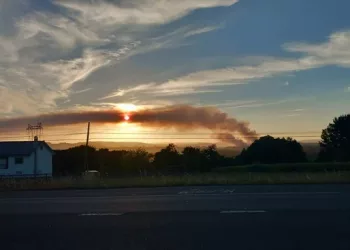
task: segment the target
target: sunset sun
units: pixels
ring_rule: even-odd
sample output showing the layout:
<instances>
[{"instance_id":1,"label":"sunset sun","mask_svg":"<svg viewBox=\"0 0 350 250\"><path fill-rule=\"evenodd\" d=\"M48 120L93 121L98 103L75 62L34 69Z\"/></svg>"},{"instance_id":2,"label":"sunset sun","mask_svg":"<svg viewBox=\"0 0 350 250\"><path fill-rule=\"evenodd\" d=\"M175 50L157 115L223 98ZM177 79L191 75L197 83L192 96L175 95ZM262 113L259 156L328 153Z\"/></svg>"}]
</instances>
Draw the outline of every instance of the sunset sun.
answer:
<instances>
[{"instance_id":1,"label":"sunset sun","mask_svg":"<svg viewBox=\"0 0 350 250\"><path fill-rule=\"evenodd\" d=\"M130 119L130 116L126 114L124 116L124 120L127 121L131 120Z\"/></svg>"}]
</instances>

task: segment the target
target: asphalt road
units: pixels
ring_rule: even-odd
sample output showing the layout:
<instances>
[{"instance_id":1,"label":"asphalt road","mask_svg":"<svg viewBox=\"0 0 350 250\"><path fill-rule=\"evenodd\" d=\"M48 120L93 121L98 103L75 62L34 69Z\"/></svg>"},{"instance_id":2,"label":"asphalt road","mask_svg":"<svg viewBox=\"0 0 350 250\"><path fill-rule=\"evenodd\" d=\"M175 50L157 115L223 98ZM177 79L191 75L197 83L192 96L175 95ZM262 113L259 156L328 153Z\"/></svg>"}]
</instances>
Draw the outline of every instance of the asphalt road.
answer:
<instances>
[{"instance_id":1,"label":"asphalt road","mask_svg":"<svg viewBox=\"0 0 350 250\"><path fill-rule=\"evenodd\" d=\"M261 186L248 186L186 187L134 189L94 190L38 191L0 193L0 249L109 249L253 249L350 249L350 185L305 185Z\"/></svg>"}]
</instances>

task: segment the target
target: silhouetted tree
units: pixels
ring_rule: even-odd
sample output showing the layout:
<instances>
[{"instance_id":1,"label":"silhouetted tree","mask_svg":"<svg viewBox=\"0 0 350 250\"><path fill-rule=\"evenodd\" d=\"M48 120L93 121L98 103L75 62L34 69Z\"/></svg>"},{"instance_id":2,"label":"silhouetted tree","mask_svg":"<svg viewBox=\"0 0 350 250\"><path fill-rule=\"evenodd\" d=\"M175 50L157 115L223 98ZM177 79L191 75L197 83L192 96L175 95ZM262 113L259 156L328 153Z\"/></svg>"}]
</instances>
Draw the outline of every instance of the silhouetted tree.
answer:
<instances>
[{"instance_id":1,"label":"silhouetted tree","mask_svg":"<svg viewBox=\"0 0 350 250\"><path fill-rule=\"evenodd\" d=\"M338 161L342 162L346 161L350 161L350 114L346 115L343 115L339 117L334 118L332 123L329 124L322 132L320 144L321 149L318 158L319 161Z\"/></svg>"},{"instance_id":2,"label":"silhouetted tree","mask_svg":"<svg viewBox=\"0 0 350 250\"><path fill-rule=\"evenodd\" d=\"M242 150L241 154L236 157L236 161L240 164L265 163L265 164L276 163L281 163L306 162L306 155L302 148L301 144L291 138L274 138L271 136L264 136L255 141L246 149Z\"/></svg>"},{"instance_id":3,"label":"silhouetted tree","mask_svg":"<svg viewBox=\"0 0 350 250\"><path fill-rule=\"evenodd\" d=\"M202 150L202 154L201 171L208 171L213 168L219 166L220 156L217 150L217 148L215 144L213 144Z\"/></svg>"},{"instance_id":4,"label":"silhouetted tree","mask_svg":"<svg viewBox=\"0 0 350 250\"><path fill-rule=\"evenodd\" d=\"M168 146L155 154L154 161L153 163L157 170L165 170L165 169L169 170L172 168L179 168L181 164L181 157L174 144L169 144Z\"/></svg>"},{"instance_id":5,"label":"silhouetted tree","mask_svg":"<svg viewBox=\"0 0 350 250\"><path fill-rule=\"evenodd\" d=\"M112 151L108 151L104 149L97 152L97 156L99 160L100 170L102 175L111 176L118 176L123 175L128 173L128 169L124 169L123 160L128 153L128 151L122 150Z\"/></svg>"},{"instance_id":6,"label":"silhouetted tree","mask_svg":"<svg viewBox=\"0 0 350 250\"><path fill-rule=\"evenodd\" d=\"M71 148L67 150L63 150L55 151L53 158L53 171L55 175L80 175L84 170L85 172L84 166L85 146L79 146L77 147ZM88 161L90 169L99 169L96 159L96 149L89 146L88 149Z\"/></svg>"},{"instance_id":7,"label":"silhouetted tree","mask_svg":"<svg viewBox=\"0 0 350 250\"><path fill-rule=\"evenodd\" d=\"M182 153L182 161L186 172L195 171L200 171L201 165L203 161L202 157L202 153L200 149L199 148L191 147L185 147Z\"/></svg>"},{"instance_id":8,"label":"silhouetted tree","mask_svg":"<svg viewBox=\"0 0 350 250\"><path fill-rule=\"evenodd\" d=\"M179 174L186 172L202 172L209 171L214 167L227 165L232 165L232 158L223 157L218 153L215 144L201 150L194 147L186 147L180 155L174 144L169 144L168 146L155 154L154 156L143 149L131 150L128 151L124 150L111 151L108 149L101 149L97 150L91 147L88 148L89 164L89 170L99 170L102 176L115 176L144 175L153 174L158 172ZM54 175L80 175L84 170L85 145L64 150L56 151L53 160Z\"/></svg>"},{"instance_id":9,"label":"silhouetted tree","mask_svg":"<svg viewBox=\"0 0 350 250\"><path fill-rule=\"evenodd\" d=\"M125 154L124 155L122 159L122 167L124 171L130 174L134 174L147 175L147 173L151 170L151 165L150 161L151 155L145 150L141 148L140 148L136 150L129 151Z\"/></svg>"}]
</instances>

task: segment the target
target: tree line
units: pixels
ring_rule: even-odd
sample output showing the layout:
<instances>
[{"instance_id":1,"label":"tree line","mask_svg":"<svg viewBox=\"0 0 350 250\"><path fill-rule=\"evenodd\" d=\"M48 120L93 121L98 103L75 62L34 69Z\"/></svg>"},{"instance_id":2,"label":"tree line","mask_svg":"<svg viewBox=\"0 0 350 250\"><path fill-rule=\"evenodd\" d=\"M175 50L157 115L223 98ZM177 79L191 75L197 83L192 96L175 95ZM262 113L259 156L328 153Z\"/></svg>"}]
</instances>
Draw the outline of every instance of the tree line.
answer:
<instances>
[{"instance_id":1,"label":"tree line","mask_svg":"<svg viewBox=\"0 0 350 250\"><path fill-rule=\"evenodd\" d=\"M264 136L253 142L250 146L246 148L236 157L226 157L219 154L216 145L211 145L205 148L187 147L179 152L174 144L170 144L155 154L150 154L145 149L127 150L117 150L111 151L107 149L101 149L97 150L92 147L88 147L88 165L89 169L97 170L103 175L113 176L163 174L179 174L195 172L207 172L217 167L240 165L259 163L263 164L286 163L296 163L308 161L302 145L297 141L291 138L275 138L271 136ZM320 144L320 152L316 161L321 162L346 162L350 161L350 114L335 118L322 132ZM81 146L63 150L56 151L53 159L54 175L79 175L85 170L84 161L86 146Z\"/></svg>"},{"instance_id":2,"label":"tree line","mask_svg":"<svg viewBox=\"0 0 350 250\"><path fill-rule=\"evenodd\" d=\"M211 145L203 149L192 147L185 147L182 152L179 152L174 144L170 144L155 154L148 153L145 149L128 150L115 150L111 151L107 149L96 149L92 147L88 147L88 168L99 171L102 175L115 176L161 174L179 174L187 172L205 172L210 171L213 167L228 166L234 164L234 158L222 156L218 153L216 145ZM54 175L78 175L85 171L84 160L86 146L79 146L65 150L60 150L56 151L53 160Z\"/></svg>"}]
</instances>

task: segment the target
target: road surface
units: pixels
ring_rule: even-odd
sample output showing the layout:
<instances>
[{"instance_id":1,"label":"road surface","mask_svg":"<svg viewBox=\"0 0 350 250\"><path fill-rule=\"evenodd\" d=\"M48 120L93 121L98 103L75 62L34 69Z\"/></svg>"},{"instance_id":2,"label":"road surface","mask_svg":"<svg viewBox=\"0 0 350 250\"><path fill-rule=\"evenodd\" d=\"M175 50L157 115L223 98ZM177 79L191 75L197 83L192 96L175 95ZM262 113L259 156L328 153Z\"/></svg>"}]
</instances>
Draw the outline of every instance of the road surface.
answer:
<instances>
[{"instance_id":1,"label":"road surface","mask_svg":"<svg viewBox=\"0 0 350 250\"><path fill-rule=\"evenodd\" d=\"M153 249L303 249L350 249L350 185L247 185L241 186L185 187L130 189L44 191L0 192L0 235L1 249L85 249Z\"/></svg>"}]
</instances>

